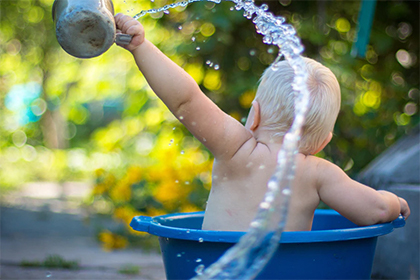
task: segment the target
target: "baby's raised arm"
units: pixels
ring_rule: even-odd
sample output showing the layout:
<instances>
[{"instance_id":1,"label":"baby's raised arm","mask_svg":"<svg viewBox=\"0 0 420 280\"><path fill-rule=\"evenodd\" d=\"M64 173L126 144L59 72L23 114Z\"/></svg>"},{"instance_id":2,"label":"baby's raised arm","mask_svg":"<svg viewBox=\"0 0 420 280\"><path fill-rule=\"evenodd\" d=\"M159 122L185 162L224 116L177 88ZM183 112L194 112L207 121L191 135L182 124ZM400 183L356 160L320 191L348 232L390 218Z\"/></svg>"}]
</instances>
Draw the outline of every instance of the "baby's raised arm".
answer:
<instances>
[{"instance_id":1,"label":"baby's raised arm","mask_svg":"<svg viewBox=\"0 0 420 280\"><path fill-rule=\"evenodd\" d=\"M148 83L155 93L166 105L170 110L186 127L189 131L211 151L215 158L226 158L228 159L234 155L244 142L251 138L251 133L240 123L225 113L204 94L191 76L187 74L184 70L171 60L149 41L145 38L143 26L136 20L126 15L118 14L115 17L117 28L120 32L133 36L131 43L123 47L132 52L138 67L145 77Z\"/></svg>"},{"instance_id":2,"label":"baby's raised arm","mask_svg":"<svg viewBox=\"0 0 420 280\"><path fill-rule=\"evenodd\" d=\"M325 160L320 160L317 169L318 178L317 182L318 186L318 192L321 200L329 206L353 222L359 225L369 225L387 222L394 220L401 214L407 219L410 214L410 210L407 203L404 199L398 197L393 193L385 191L377 191L369 187L355 181L348 177L346 173L337 166Z\"/></svg>"}]
</instances>

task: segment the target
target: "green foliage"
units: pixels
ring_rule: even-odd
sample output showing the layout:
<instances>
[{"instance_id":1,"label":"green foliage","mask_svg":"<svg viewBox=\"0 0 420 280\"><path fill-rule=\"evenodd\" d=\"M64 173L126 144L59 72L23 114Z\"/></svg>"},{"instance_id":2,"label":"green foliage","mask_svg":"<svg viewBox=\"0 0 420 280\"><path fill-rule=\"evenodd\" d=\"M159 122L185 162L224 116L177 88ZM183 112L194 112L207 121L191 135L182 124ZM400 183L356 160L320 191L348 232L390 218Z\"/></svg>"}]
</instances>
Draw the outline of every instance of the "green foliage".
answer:
<instances>
[{"instance_id":1,"label":"green foliage","mask_svg":"<svg viewBox=\"0 0 420 280\"><path fill-rule=\"evenodd\" d=\"M139 266L131 265L125 265L119 269L119 273L123 274L132 275L138 275L140 272L140 268Z\"/></svg>"},{"instance_id":2,"label":"green foliage","mask_svg":"<svg viewBox=\"0 0 420 280\"><path fill-rule=\"evenodd\" d=\"M203 209L210 185L211 156L179 123L153 94L134 64L130 54L121 48L114 46L100 57L84 60L72 57L62 50L56 40L51 14L52 0L1 1L0 34L0 101L0 188L13 187L30 180L62 181L67 180L90 180L96 182L90 202L98 212L112 215L127 225L133 215L141 214L152 215L175 211L193 211ZM333 140L320 155L333 161L353 176L384 150L419 123L419 58L419 1L379 1L366 58L351 57L351 49L357 33L357 19L360 6L360 1L257 1L257 5L266 2L274 14L283 16L294 25L305 46L305 56L314 58L332 69L341 84L342 96L342 109L335 128ZM211 2L199 2L161 14L148 15L139 20L145 27L147 37L172 59L191 74L206 94L224 110L240 121L245 120L260 76L277 55L277 48L263 44L252 23L235 10L231 11L233 3L225 1L217 5ZM132 16L143 9L162 6L172 1L167 0L115 1L116 12L126 12ZM39 95L17 111L10 107L10 98L18 96L11 90L28 92L32 82L43 88ZM105 231L101 237L107 249L124 247L127 241Z\"/></svg>"},{"instance_id":3,"label":"green foliage","mask_svg":"<svg viewBox=\"0 0 420 280\"><path fill-rule=\"evenodd\" d=\"M25 260L20 263L21 266L26 267L38 267L53 268L74 269L78 269L79 265L78 261L68 261L62 258L61 256L57 255L48 255L45 260L41 262L39 261L27 261Z\"/></svg>"}]
</instances>

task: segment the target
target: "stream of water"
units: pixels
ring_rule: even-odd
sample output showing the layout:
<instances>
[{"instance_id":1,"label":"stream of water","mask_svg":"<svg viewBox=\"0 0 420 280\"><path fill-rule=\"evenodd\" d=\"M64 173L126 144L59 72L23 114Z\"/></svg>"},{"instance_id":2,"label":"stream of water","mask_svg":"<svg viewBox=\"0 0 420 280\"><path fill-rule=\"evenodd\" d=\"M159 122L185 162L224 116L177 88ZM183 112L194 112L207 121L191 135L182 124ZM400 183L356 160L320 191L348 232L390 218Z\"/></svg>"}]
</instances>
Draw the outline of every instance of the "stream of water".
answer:
<instances>
[{"instance_id":1,"label":"stream of water","mask_svg":"<svg viewBox=\"0 0 420 280\"><path fill-rule=\"evenodd\" d=\"M257 33L263 35L263 43L278 46L280 52L271 67L275 71L280 60L283 56L294 70L295 76L292 85L296 95L295 106L295 116L292 126L284 137L282 148L279 152L276 170L267 184L267 191L256 216L250 226L248 231L235 246L228 250L218 261L207 268L200 266L196 268L197 276L193 278L197 280L212 279L253 279L261 271L277 249L282 232L285 225L291 191L291 185L294 178L295 164L295 157L297 153L297 145L300 138L301 130L304 122L309 100L309 93L306 85L307 75L304 62L301 56L304 48L293 26L286 23L283 17L274 15L268 11L268 5L256 6L253 0L232 0L237 11L243 10L243 15L248 19L252 20L255 25ZM144 10L133 17L137 19L149 13L165 12L169 9L180 6L184 7L193 2L206 1L220 3L220 0L190 0L173 3L157 9ZM279 224L274 232L268 225L274 222Z\"/></svg>"}]
</instances>

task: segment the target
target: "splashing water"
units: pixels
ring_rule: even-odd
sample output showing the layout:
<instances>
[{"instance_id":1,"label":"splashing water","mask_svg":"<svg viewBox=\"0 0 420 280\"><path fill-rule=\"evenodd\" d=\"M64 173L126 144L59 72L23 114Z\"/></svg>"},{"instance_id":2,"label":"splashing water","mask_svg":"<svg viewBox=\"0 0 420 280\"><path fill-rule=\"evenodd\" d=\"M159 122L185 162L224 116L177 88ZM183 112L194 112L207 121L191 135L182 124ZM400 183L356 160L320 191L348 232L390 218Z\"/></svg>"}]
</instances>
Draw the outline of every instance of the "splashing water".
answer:
<instances>
[{"instance_id":1,"label":"splashing water","mask_svg":"<svg viewBox=\"0 0 420 280\"><path fill-rule=\"evenodd\" d=\"M144 10L134 16L134 19L138 19L141 17L145 16L146 14L150 14L155 13L164 12L170 9L172 9L181 6L181 7L185 7L190 4L195 2L199 2L204 1L202 0L185 0L187 1L182 1L166 5L160 8L154 9ZM217 3L217 4L221 2L221 0L204 0L205 1Z\"/></svg>"},{"instance_id":2,"label":"splashing water","mask_svg":"<svg viewBox=\"0 0 420 280\"><path fill-rule=\"evenodd\" d=\"M220 259L205 270L201 266L194 280L214 279L252 279L261 271L277 249L281 234L285 225L291 190L291 184L294 178L295 164L295 157L297 153L297 145L300 138L301 129L304 122L309 100L309 93L306 85L307 75L304 62L300 55L304 49L293 26L285 23L285 19L280 16L275 16L268 11L268 7L265 3L259 7L255 5L253 0L231 0L235 5L237 11L244 10L244 16L248 19L252 19L258 33L262 35L264 44L279 46L279 54L271 66L274 71L278 69L278 64L283 56L293 68L295 75L292 86L295 92L295 117L291 127L284 137L282 147L278 154L277 164L275 172L270 179L267 185L268 190L248 231L235 246L228 250ZM155 13L180 6L184 7L191 3L203 0L189 0L167 5L161 8L142 11L133 18L137 19L149 13ZM279 225L274 232L268 225L274 221ZM211 2L220 3L220 0L206 0Z\"/></svg>"}]
</instances>

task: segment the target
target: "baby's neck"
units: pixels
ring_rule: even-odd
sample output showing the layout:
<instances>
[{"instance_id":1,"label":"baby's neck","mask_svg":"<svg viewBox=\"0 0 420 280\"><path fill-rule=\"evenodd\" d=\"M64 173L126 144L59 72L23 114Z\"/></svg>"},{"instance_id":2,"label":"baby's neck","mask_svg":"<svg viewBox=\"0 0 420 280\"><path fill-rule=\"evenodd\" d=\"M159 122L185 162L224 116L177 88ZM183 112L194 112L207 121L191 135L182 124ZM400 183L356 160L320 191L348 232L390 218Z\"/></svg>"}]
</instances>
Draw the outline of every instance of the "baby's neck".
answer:
<instances>
[{"instance_id":1,"label":"baby's neck","mask_svg":"<svg viewBox=\"0 0 420 280\"><path fill-rule=\"evenodd\" d=\"M253 135L257 142L264 144L270 147L274 147L276 146L281 147L283 141L283 137L273 137L274 132L265 128L258 127L254 132L253 130Z\"/></svg>"}]
</instances>

